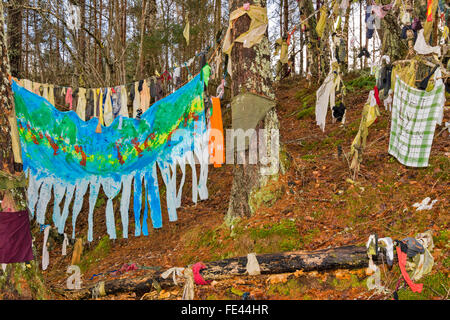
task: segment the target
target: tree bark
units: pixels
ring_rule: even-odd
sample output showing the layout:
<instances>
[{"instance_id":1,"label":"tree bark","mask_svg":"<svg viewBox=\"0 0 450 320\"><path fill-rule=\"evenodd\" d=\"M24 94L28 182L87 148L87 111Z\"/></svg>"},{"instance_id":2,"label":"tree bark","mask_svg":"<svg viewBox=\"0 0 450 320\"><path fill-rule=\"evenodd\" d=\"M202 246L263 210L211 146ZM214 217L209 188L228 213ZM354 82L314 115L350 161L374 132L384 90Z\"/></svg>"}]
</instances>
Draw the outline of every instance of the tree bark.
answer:
<instances>
[{"instance_id":1,"label":"tree bark","mask_svg":"<svg viewBox=\"0 0 450 320\"><path fill-rule=\"evenodd\" d=\"M10 70L4 26L3 4L0 1L0 79L1 83L0 90L0 96L4 98L0 100L0 167L2 176L9 176L16 179L23 175L21 163L20 146L18 151L13 148L13 136L18 136L13 95L9 79L10 74ZM46 289L39 269L39 265L36 261L32 261L27 266L23 263L15 263L7 264L5 272L0 268L0 299L42 299L46 297ZM26 209L26 195L25 188L21 186L17 186L7 190L0 190L0 199L2 199L2 203L10 203L10 208L14 211L20 211ZM0 214L4 210L0 208Z\"/></svg>"},{"instance_id":2,"label":"tree bark","mask_svg":"<svg viewBox=\"0 0 450 320\"><path fill-rule=\"evenodd\" d=\"M235 43L230 56L232 63L232 85L231 83L232 97L244 92L251 92L274 99L275 97L272 87L272 79L270 61L270 45L268 39L267 31L260 43L250 48L244 48L242 43ZM265 179L261 174L259 164L241 164L234 167L234 177L231 192L227 217L232 219L238 217L249 216L253 213L249 203L252 193L265 183ZM264 128L270 132L270 129L278 129L279 127L276 111L273 109L267 113L265 119L258 124L256 130ZM249 29L250 19L247 15L242 15L234 24L232 39L236 38L241 34ZM230 13L248 1L240 0L229 0ZM260 1L261 6L266 7L266 1ZM249 2L254 5L254 0Z\"/></svg>"},{"instance_id":3,"label":"tree bark","mask_svg":"<svg viewBox=\"0 0 450 320\"><path fill-rule=\"evenodd\" d=\"M9 8L7 21L8 23L8 37L9 55L11 71L12 75L18 77L22 77L23 66L22 59L22 41L23 9L20 7L24 4L24 0L17 0L13 2L13 6Z\"/></svg>"},{"instance_id":4,"label":"tree bark","mask_svg":"<svg viewBox=\"0 0 450 320\"><path fill-rule=\"evenodd\" d=\"M312 75L312 79L318 80L319 70L320 67L319 62L320 53L319 46L319 39L316 30L316 25L317 23L316 16L312 16L307 22L308 30L307 42L308 50L307 48L309 60L308 62L309 70L307 68L307 72L310 71ZM309 17L315 11L312 0L306 0L302 2L302 9L305 13L305 17Z\"/></svg>"}]
</instances>

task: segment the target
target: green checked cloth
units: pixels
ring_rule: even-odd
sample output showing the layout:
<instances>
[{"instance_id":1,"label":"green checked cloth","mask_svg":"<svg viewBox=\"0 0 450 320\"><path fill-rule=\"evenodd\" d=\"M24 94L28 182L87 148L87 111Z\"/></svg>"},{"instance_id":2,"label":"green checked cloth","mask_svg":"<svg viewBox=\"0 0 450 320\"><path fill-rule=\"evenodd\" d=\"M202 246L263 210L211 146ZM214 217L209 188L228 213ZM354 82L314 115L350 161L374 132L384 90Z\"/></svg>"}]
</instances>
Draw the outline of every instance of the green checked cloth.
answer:
<instances>
[{"instance_id":1,"label":"green checked cloth","mask_svg":"<svg viewBox=\"0 0 450 320\"><path fill-rule=\"evenodd\" d=\"M409 86L405 83L397 76L393 101L392 117L391 126L389 148L388 152L404 165L414 167L427 167L437 121L442 121L442 115L445 98L444 86L441 79L436 81L435 87L432 91L428 92Z\"/></svg>"}]
</instances>

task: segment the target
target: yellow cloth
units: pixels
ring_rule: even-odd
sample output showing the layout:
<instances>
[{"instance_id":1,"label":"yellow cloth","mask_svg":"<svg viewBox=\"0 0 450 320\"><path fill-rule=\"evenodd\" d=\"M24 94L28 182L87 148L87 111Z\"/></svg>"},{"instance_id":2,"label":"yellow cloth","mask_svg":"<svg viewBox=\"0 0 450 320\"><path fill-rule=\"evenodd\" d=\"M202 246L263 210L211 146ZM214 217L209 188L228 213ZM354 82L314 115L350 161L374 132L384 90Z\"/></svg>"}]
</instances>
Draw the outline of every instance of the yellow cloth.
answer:
<instances>
[{"instance_id":1,"label":"yellow cloth","mask_svg":"<svg viewBox=\"0 0 450 320\"><path fill-rule=\"evenodd\" d=\"M106 93L106 97L104 106L104 110L103 114L104 122L105 126L110 126L114 120L112 107L111 96L111 90L112 89L108 88Z\"/></svg>"},{"instance_id":2,"label":"yellow cloth","mask_svg":"<svg viewBox=\"0 0 450 320\"><path fill-rule=\"evenodd\" d=\"M319 37L322 37L325 27L327 15L327 9L326 5L325 5L320 8L320 17L318 22L316 26L316 31Z\"/></svg>"},{"instance_id":3,"label":"yellow cloth","mask_svg":"<svg viewBox=\"0 0 450 320\"><path fill-rule=\"evenodd\" d=\"M143 82L142 89L140 93L140 107L143 113L149 108L151 96L150 95L150 90L146 79Z\"/></svg>"},{"instance_id":4,"label":"yellow cloth","mask_svg":"<svg viewBox=\"0 0 450 320\"><path fill-rule=\"evenodd\" d=\"M280 62L283 64L289 63L288 62L288 48L287 41L282 39L283 38L280 38L276 40L276 43L279 45L276 50L275 55L277 55L281 48L280 58Z\"/></svg>"},{"instance_id":5,"label":"yellow cloth","mask_svg":"<svg viewBox=\"0 0 450 320\"><path fill-rule=\"evenodd\" d=\"M87 102L86 97L86 89L84 88L79 88L78 93L78 98L76 112L79 117L84 121L86 120L85 118L85 114Z\"/></svg>"},{"instance_id":6,"label":"yellow cloth","mask_svg":"<svg viewBox=\"0 0 450 320\"><path fill-rule=\"evenodd\" d=\"M189 44L189 39L190 25L189 20L188 20L184 29L183 34L183 35L186 40L188 46Z\"/></svg>"},{"instance_id":7,"label":"yellow cloth","mask_svg":"<svg viewBox=\"0 0 450 320\"><path fill-rule=\"evenodd\" d=\"M94 101L94 117L98 117L99 115L97 113L97 102L99 93L98 89L91 89L93 93Z\"/></svg>"},{"instance_id":8,"label":"yellow cloth","mask_svg":"<svg viewBox=\"0 0 450 320\"><path fill-rule=\"evenodd\" d=\"M267 29L268 23L267 8L253 5L250 5L250 9L247 11L242 8L238 8L230 14L229 22L229 26L224 40L223 51L224 53L230 55L234 42L238 42L243 43L244 48L249 48L261 41ZM231 33L233 21L247 13L251 20L249 30L243 33L237 38L233 41L231 41Z\"/></svg>"},{"instance_id":9,"label":"yellow cloth","mask_svg":"<svg viewBox=\"0 0 450 320\"><path fill-rule=\"evenodd\" d=\"M359 129L357 134L351 146L351 151L350 155L352 158L352 162L349 168L359 170L359 165L362 160L362 153L365 147L368 134L368 127L372 125L376 119L380 114L378 106L373 96L373 91L370 91L368 102L364 106L361 120Z\"/></svg>"},{"instance_id":10,"label":"yellow cloth","mask_svg":"<svg viewBox=\"0 0 450 320\"><path fill-rule=\"evenodd\" d=\"M50 84L48 87L48 101L54 106L55 106L55 102L54 89L54 85Z\"/></svg>"},{"instance_id":11,"label":"yellow cloth","mask_svg":"<svg viewBox=\"0 0 450 320\"><path fill-rule=\"evenodd\" d=\"M36 82L35 81L33 88L34 93L40 96L40 88L41 84Z\"/></svg>"},{"instance_id":12,"label":"yellow cloth","mask_svg":"<svg viewBox=\"0 0 450 320\"><path fill-rule=\"evenodd\" d=\"M409 85L409 86L416 87L416 82L415 84L416 76L417 66L417 61L414 59L412 59L409 65L402 66L398 65L393 68L391 78L391 88L394 92L396 76L397 75L398 75L402 81L403 81Z\"/></svg>"},{"instance_id":13,"label":"yellow cloth","mask_svg":"<svg viewBox=\"0 0 450 320\"><path fill-rule=\"evenodd\" d=\"M99 93L98 100L99 98L99 123L103 125L104 125L103 114L104 113L103 108L103 94L102 90L98 89Z\"/></svg>"}]
</instances>

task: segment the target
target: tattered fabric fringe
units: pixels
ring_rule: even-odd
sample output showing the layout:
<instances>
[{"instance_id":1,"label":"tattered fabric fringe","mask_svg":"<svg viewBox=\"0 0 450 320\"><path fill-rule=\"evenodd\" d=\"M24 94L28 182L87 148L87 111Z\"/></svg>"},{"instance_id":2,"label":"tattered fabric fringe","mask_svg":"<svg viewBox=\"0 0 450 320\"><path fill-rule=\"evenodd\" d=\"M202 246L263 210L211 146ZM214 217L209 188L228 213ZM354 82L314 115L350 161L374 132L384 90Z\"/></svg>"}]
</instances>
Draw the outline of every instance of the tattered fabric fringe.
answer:
<instances>
[{"instance_id":1,"label":"tattered fabric fringe","mask_svg":"<svg viewBox=\"0 0 450 320\"><path fill-rule=\"evenodd\" d=\"M192 202L197 203L198 199L203 200L208 199L207 180L209 159L208 154L207 131L203 131L201 135L194 139L194 150L185 152L183 156L177 155L167 157L168 160L158 159L143 169L121 177L119 181L109 177L92 176L78 181L74 184L68 184L53 175L49 176L26 169L26 173L29 178L28 195L28 204L30 212L39 224L45 224L45 215L53 190L54 202L52 217L54 225L60 234L64 234L66 222L69 215L69 207L74 198L72 210L72 236L74 240L76 233L76 221L82 208L84 196L89 191L88 228L88 241L93 241L93 214L99 191L101 185L107 198L106 211L106 219L107 233L111 239L117 239L113 200L121 191L120 212L123 238L128 238L128 229L129 221L128 217L132 185L134 190L133 207L135 222L135 236L148 235L147 221L149 214L153 228L162 228L162 216L157 171L158 165L166 190L166 198L169 221L177 221L177 214L176 209L181 206L181 199L186 173L186 164L190 165L192 170ZM179 165L182 175L180 182L177 186L177 169ZM200 172L197 178L196 160L200 165ZM145 197L145 204L141 202L143 193ZM60 205L64 197L64 202L62 211ZM200 120L198 126L205 126ZM140 214L143 205L144 213Z\"/></svg>"}]
</instances>

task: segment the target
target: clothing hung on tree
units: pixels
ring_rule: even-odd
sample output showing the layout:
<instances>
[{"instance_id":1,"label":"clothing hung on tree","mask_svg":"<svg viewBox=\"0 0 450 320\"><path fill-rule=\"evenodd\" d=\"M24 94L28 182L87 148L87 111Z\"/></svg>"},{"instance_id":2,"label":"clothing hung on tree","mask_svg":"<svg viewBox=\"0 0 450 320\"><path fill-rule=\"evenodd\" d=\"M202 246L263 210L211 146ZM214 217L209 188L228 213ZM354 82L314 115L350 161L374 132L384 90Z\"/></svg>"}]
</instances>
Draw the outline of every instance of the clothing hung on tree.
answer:
<instances>
[{"instance_id":1,"label":"clothing hung on tree","mask_svg":"<svg viewBox=\"0 0 450 320\"><path fill-rule=\"evenodd\" d=\"M397 76L393 101L391 126L389 146L389 153L404 165L414 167L427 167L435 130L436 124L442 122L445 99L444 87L442 79L436 80L434 89L428 92L423 90L417 89L408 85ZM440 77L440 72L435 72L435 78Z\"/></svg>"},{"instance_id":2,"label":"clothing hung on tree","mask_svg":"<svg viewBox=\"0 0 450 320\"><path fill-rule=\"evenodd\" d=\"M87 103L86 96L86 89L84 88L79 88L78 91L78 99L76 111L81 120L85 121L86 119L86 107Z\"/></svg>"},{"instance_id":3,"label":"clothing hung on tree","mask_svg":"<svg viewBox=\"0 0 450 320\"><path fill-rule=\"evenodd\" d=\"M34 260L32 249L32 239L30 230L29 215L27 210L17 212L0 212L0 263L15 263L26 262Z\"/></svg>"},{"instance_id":4,"label":"clothing hung on tree","mask_svg":"<svg viewBox=\"0 0 450 320\"><path fill-rule=\"evenodd\" d=\"M342 122L346 111L346 107L345 106L341 101L340 104L332 108L333 113L333 117L338 121Z\"/></svg>"},{"instance_id":5,"label":"clothing hung on tree","mask_svg":"<svg viewBox=\"0 0 450 320\"><path fill-rule=\"evenodd\" d=\"M316 93L316 106L315 111L316 119L316 123L321 129L323 131L325 130L326 118L328 107L332 108L336 105L335 102L336 91L339 90L342 84L342 80L339 74L336 70L338 70L337 66L332 66L331 70L321 86L319 88Z\"/></svg>"},{"instance_id":6,"label":"clothing hung on tree","mask_svg":"<svg viewBox=\"0 0 450 320\"><path fill-rule=\"evenodd\" d=\"M214 167L221 167L224 162L225 153L224 146L224 138L221 107L220 103L220 99L216 97L212 97L212 114L210 118L210 128L209 147L210 163L214 164Z\"/></svg>"},{"instance_id":7,"label":"clothing hung on tree","mask_svg":"<svg viewBox=\"0 0 450 320\"><path fill-rule=\"evenodd\" d=\"M414 49L417 53L425 55L428 54L433 53L438 55L439 57L441 54L441 49L439 45L437 46L432 47L427 44L424 37L424 29L422 29L418 31L417 39L415 40Z\"/></svg>"},{"instance_id":8,"label":"clothing hung on tree","mask_svg":"<svg viewBox=\"0 0 450 320\"><path fill-rule=\"evenodd\" d=\"M111 239L117 238L116 232L113 200L121 191L120 210L124 238L128 238L128 216L132 183L135 187L134 198L135 235L148 235L148 217L155 228L162 228L162 217L157 170L157 165L165 185L169 221L177 220L176 208L180 207L183 183L176 184L177 165L184 173L186 164L193 166L192 193L194 203L199 198L203 200L208 197L207 183L208 163L208 136L206 128L203 98L205 81L210 72L203 71L175 93L156 103L142 115L140 120L129 118L114 119L109 127L102 128L103 117L108 124L108 114L112 115L111 96L108 90L98 89L99 119L82 122L74 112L61 112L44 99L19 86L16 82L12 82L21 147L24 154L23 170L29 174L27 197L29 211L39 224L45 224L45 214L50 198L54 196L54 209L52 219L59 233L63 233L71 209L72 239L75 235L77 218L81 211L85 193L89 191L88 241L93 241L93 214L100 187L106 195L106 222L107 232ZM198 180L195 168L196 158L200 163L200 174ZM34 136L32 132L45 132L46 136ZM64 199L62 211L58 204ZM115 121L123 124L121 130ZM141 208L145 211L141 220ZM143 192L146 200L142 203Z\"/></svg>"}]
</instances>

